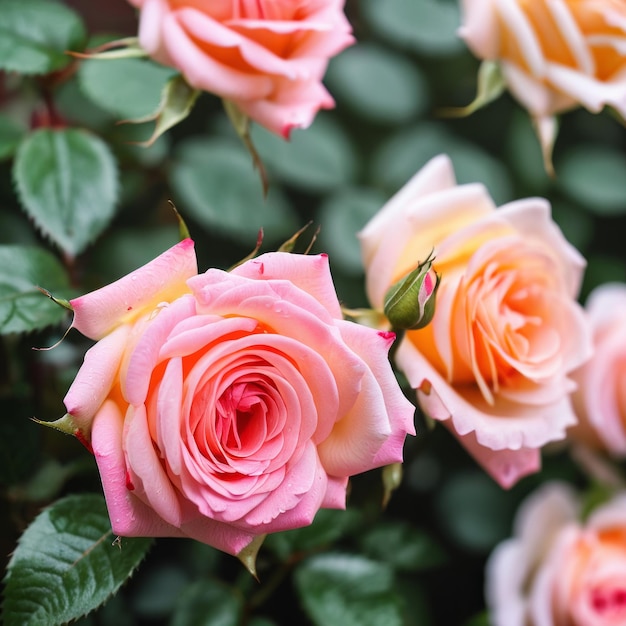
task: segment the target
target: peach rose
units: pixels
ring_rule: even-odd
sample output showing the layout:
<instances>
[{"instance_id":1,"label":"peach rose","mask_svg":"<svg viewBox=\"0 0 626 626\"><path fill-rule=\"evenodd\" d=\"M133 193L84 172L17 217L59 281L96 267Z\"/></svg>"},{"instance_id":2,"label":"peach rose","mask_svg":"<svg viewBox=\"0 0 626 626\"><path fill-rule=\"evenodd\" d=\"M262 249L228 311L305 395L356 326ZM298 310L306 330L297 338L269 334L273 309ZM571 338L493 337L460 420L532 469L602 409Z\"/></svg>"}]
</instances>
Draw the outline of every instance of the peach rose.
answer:
<instances>
[{"instance_id":1,"label":"peach rose","mask_svg":"<svg viewBox=\"0 0 626 626\"><path fill-rule=\"evenodd\" d=\"M626 3L622 0L463 0L463 24L459 32L473 53L481 59L499 61L506 84L513 94L537 120L544 148L556 131L550 123L550 116L579 105L597 113L606 105L613 107L626 119Z\"/></svg>"},{"instance_id":2,"label":"peach rose","mask_svg":"<svg viewBox=\"0 0 626 626\"><path fill-rule=\"evenodd\" d=\"M582 439L585 443L605 449L615 456L622 458L626 456L626 285L614 283L603 285L597 288L588 296L586 307L594 343L594 354L590 361L574 373L574 379L579 386L573 396L575 410L579 419L579 424L572 434L574 438Z\"/></svg>"},{"instance_id":3,"label":"peach rose","mask_svg":"<svg viewBox=\"0 0 626 626\"><path fill-rule=\"evenodd\" d=\"M76 435L92 446L101 477L114 533L124 536L189 536L236 555L258 535L308 525L319 508L344 508L348 477L354 474L401 460L405 435L413 431L413 406L401 393L386 355L394 335L343 320L325 255L311 256L269 252L228 272L212 269L198 276L193 241L185 240L143 267L112 284L71 301L74 311L73 327L97 342L89 351L64 401Z\"/></svg>"},{"instance_id":4,"label":"peach rose","mask_svg":"<svg viewBox=\"0 0 626 626\"><path fill-rule=\"evenodd\" d=\"M380 310L389 287L411 271L434 251L433 269L441 276L433 321L423 329L407 331L396 352L396 363L405 373L425 413L444 422L469 451L504 488L513 485L521 476L539 470L541 445L564 437L566 427L576 422L569 397L575 386L567 375L587 359L591 350L589 332L582 309L576 302L585 262L551 220L549 202L536 197L507 204L497 210L482 184L456 186L450 159L441 155L430 162L373 217L360 234L366 274L366 289L372 305Z\"/></svg>"},{"instance_id":5,"label":"peach rose","mask_svg":"<svg viewBox=\"0 0 626 626\"><path fill-rule=\"evenodd\" d=\"M594 510L583 524L581 520L580 505L568 486L558 483L550 483L542 487L524 502L516 518L514 537L499 545L488 560L486 576L486 596L493 626L623 626L626 622L626 494L622 493Z\"/></svg>"},{"instance_id":6,"label":"peach rose","mask_svg":"<svg viewBox=\"0 0 626 626\"><path fill-rule=\"evenodd\" d=\"M194 0L128 0L140 9L139 42L146 52L157 61L179 70L193 87L213 93L236 104L244 114L272 131L288 137L291 128L308 128L319 109L333 108L334 101L322 83L329 59L354 42L350 26L343 12L344 0L215 0L207 3Z\"/></svg>"},{"instance_id":7,"label":"peach rose","mask_svg":"<svg viewBox=\"0 0 626 626\"><path fill-rule=\"evenodd\" d=\"M598 113L606 104L614 107L626 118L626 4L621 0L480 0L463 0L464 18L460 33L474 53L480 58L500 61L508 86L516 97L536 116L546 116L580 105Z\"/></svg>"}]
</instances>

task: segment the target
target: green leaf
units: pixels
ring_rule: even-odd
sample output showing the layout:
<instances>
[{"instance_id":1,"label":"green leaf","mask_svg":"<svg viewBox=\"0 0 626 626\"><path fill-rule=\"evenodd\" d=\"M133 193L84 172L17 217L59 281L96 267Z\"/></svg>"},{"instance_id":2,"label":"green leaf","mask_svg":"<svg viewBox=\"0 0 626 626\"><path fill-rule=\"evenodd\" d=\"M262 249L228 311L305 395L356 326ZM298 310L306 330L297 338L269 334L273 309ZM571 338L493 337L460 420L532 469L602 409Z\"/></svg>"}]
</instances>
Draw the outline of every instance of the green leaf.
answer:
<instances>
[{"instance_id":1,"label":"green leaf","mask_svg":"<svg viewBox=\"0 0 626 626\"><path fill-rule=\"evenodd\" d=\"M286 561L294 552L308 552L331 544L352 531L358 526L362 516L354 509L343 510L321 509L316 515L312 524L306 527L270 534L266 537L264 547L274 552L281 560Z\"/></svg>"},{"instance_id":2,"label":"green leaf","mask_svg":"<svg viewBox=\"0 0 626 626\"><path fill-rule=\"evenodd\" d=\"M363 116L375 122L402 124L423 113L428 103L427 91L428 87L418 68L408 57L391 51L377 44L363 43L345 51L331 62L326 79L332 92L337 98L340 105L344 103Z\"/></svg>"},{"instance_id":3,"label":"green leaf","mask_svg":"<svg viewBox=\"0 0 626 626\"><path fill-rule=\"evenodd\" d=\"M458 3L444 0L362 0L361 5L363 13L373 31L394 45L400 45L418 52L434 55L449 55L463 50L464 45L456 33L460 20L460 16Z\"/></svg>"},{"instance_id":4,"label":"green leaf","mask_svg":"<svg viewBox=\"0 0 626 626\"><path fill-rule=\"evenodd\" d=\"M14 165L13 174L20 200L28 214L45 235L49 237L67 253L74 256L83 251L107 226L113 218L118 189L117 164L107 144L91 133L76 129L53 130L44 128L36 131L27 137L20 145Z\"/></svg>"},{"instance_id":5,"label":"green leaf","mask_svg":"<svg viewBox=\"0 0 626 626\"><path fill-rule=\"evenodd\" d=\"M251 128L251 137L256 148L272 179L272 175L285 183L306 191L320 193L333 189L350 182L354 179L357 167L357 156L354 148L344 129L330 117L319 114L310 128L292 131L290 141L285 141L276 135L256 125Z\"/></svg>"},{"instance_id":6,"label":"green leaf","mask_svg":"<svg viewBox=\"0 0 626 626\"><path fill-rule=\"evenodd\" d=\"M390 522L379 524L371 529L363 538L361 543L365 554L375 559L389 563L395 569L403 571L419 571L441 565L445 560L445 555L440 545L426 532L404 522Z\"/></svg>"},{"instance_id":7,"label":"green leaf","mask_svg":"<svg viewBox=\"0 0 626 626\"><path fill-rule=\"evenodd\" d=\"M49 502L58 496L61 490L69 479L81 473L95 470L93 462L86 454L73 461L63 464L55 459L46 459L35 473L25 482L10 489L9 493L11 498L17 501L28 502Z\"/></svg>"},{"instance_id":8,"label":"green leaf","mask_svg":"<svg viewBox=\"0 0 626 626\"><path fill-rule=\"evenodd\" d=\"M499 542L509 536L513 516L517 501L513 493L502 490L495 482L482 472L473 471L457 474L450 478L437 493L436 507L441 526L461 546L476 553L484 553L490 550Z\"/></svg>"},{"instance_id":9,"label":"green leaf","mask_svg":"<svg viewBox=\"0 0 626 626\"><path fill-rule=\"evenodd\" d=\"M79 16L63 4L46 0L0 0L0 69L23 74L45 74L61 69L73 60L65 51L81 49L85 41L85 29Z\"/></svg>"},{"instance_id":10,"label":"green leaf","mask_svg":"<svg viewBox=\"0 0 626 626\"><path fill-rule=\"evenodd\" d=\"M124 583L148 551L152 540L143 538L123 538L119 544L114 541L105 504L101 496L86 494L65 497L43 511L24 532L8 565L3 606L4 626L56 626L86 614L100 605Z\"/></svg>"},{"instance_id":11,"label":"green leaf","mask_svg":"<svg viewBox=\"0 0 626 626\"><path fill-rule=\"evenodd\" d=\"M58 323L64 318L66 311L43 294L37 287L41 286L56 295L63 295L69 288L69 280L64 269L56 258L48 252L36 247L13 245L0 245L0 334L27 332Z\"/></svg>"},{"instance_id":12,"label":"green leaf","mask_svg":"<svg viewBox=\"0 0 626 626\"><path fill-rule=\"evenodd\" d=\"M619 150L599 145L579 145L568 151L558 163L556 170L557 174L557 180L566 194L573 200L577 201L592 213L601 216L614 216L626 214L626 157Z\"/></svg>"},{"instance_id":13,"label":"green leaf","mask_svg":"<svg viewBox=\"0 0 626 626\"><path fill-rule=\"evenodd\" d=\"M190 583L190 575L178 563L165 561L156 563L148 569L141 572L132 588L131 605L135 614L146 620L155 620L170 615L179 600L181 595Z\"/></svg>"},{"instance_id":14,"label":"green leaf","mask_svg":"<svg viewBox=\"0 0 626 626\"><path fill-rule=\"evenodd\" d=\"M215 580L200 580L189 587L180 596L178 604L171 621L171 626L239 626L243 610L243 598L230 587Z\"/></svg>"},{"instance_id":15,"label":"green leaf","mask_svg":"<svg viewBox=\"0 0 626 626\"><path fill-rule=\"evenodd\" d=\"M79 84L84 94L99 106L121 120L133 120L155 115L160 107L163 92L168 81L175 75L176 71L146 59L131 58L115 60L87 60L82 62L78 74Z\"/></svg>"},{"instance_id":16,"label":"green leaf","mask_svg":"<svg viewBox=\"0 0 626 626\"><path fill-rule=\"evenodd\" d=\"M26 130L7 115L0 114L0 160L12 156L16 149Z\"/></svg>"},{"instance_id":17,"label":"green leaf","mask_svg":"<svg viewBox=\"0 0 626 626\"><path fill-rule=\"evenodd\" d=\"M330 256L331 262L340 266L345 271L354 274L363 274L363 266L360 245L357 234L366 224L371 217L383 206L387 198L381 191L369 188L348 187L340 190L325 199L318 213L318 220L321 226L320 235L320 243L323 248Z\"/></svg>"},{"instance_id":18,"label":"green leaf","mask_svg":"<svg viewBox=\"0 0 626 626\"><path fill-rule=\"evenodd\" d=\"M526 112L516 108L513 114L509 127L506 144L506 153L514 173L519 180L532 189L534 193L544 194L550 182L550 178L546 172L543 162L542 151L530 118Z\"/></svg>"},{"instance_id":19,"label":"green leaf","mask_svg":"<svg viewBox=\"0 0 626 626\"><path fill-rule=\"evenodd\" d=\"M273 240L292 234L297 228L295 218L285 197L276 186L271 187L267 199L263 198L261 181L253 168L250 157L241 145L228 140L193 138L181 144L176 154L170 177L174 192L173 201L184 216L190 215L208 229L217 230L247 244L255 240L260 227Z\"/></svg>"},{"instance_id":20,"label":"green leaf","mask_svg":"<svg viewBox=\"0 0 626 626\"><path fill-rule=\"evenodd\" d=\"M305 609L314 624L318 626L327 626L334 623L343 626L401 626L403 622L401 601L393 589L394 580L391 568L387 565L358 556L335 554L324 554L303 561L295 572L295 581L298 594Z\"/></svg>"},{"instance_id":21,"label":"green leaf","mask_svg":"<svg viewBox=\"0 0 626 626\"><path fill-rule=\"evenodd\" d=\"M488 612L484 611L472 617L469 621L464 624L464 626L490 626L491 623Z\"/></svg>"}]
</instances>

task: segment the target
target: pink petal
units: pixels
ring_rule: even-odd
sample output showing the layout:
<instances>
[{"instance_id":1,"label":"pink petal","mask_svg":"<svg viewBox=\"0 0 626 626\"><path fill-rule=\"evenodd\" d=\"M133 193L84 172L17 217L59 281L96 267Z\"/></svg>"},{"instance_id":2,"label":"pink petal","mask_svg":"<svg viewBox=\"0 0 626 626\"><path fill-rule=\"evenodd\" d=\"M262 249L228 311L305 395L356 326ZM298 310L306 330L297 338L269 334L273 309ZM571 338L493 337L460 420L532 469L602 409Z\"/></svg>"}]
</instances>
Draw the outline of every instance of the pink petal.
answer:
<instances>
[{"instance_id":1,"label":"pink petal","mask_svg":"<svg viewBox=\"0 0 626 626\"><path fill-rule=\"evenodd\" d=\"M114 533L123 536L136 536L175 537L184 536L180 530L164 521L155 511L135 496L127 487L127 470L123 450L122 432L124 420L117 406L111 401L105 401L94 420L92 439L94 455L99 469L112 527Z\"/></svg>"},{"instance_id":2,"label":"pink petal","mask_svg":"<svg viewBox=\"0 0 626 626\"><path fill-rule=\"evenodd\" d=\"M330 271L328 256L324 254L316 255L304 255L279 252L263 254L235 268L230 274L258 280L283 280L291 282L297 287L316 299L328 312L334 319L342 319L341 307L339 303Z\"/></svg>"},{"instance_id":3,"label":"pink petal","mask_svg":"<svg viewBox=\"0 0 626 626\"><path fill-rule=\"evenodd\" d=\"M288 140L292 129L305 129L309 127L318 111L334 108L335 104L334 100L320 81L315 80L301 81L291 84L288 90L284 86L284 79L272 99L246 100L236 100L237 107L251 119Z\"/></svg>"},{"instance_id":4,"label":"pink petal","mask_svg":"<svg viewBox=\"0 0 626 626\"><path fill-rule=\"evenodd\" d=\"M360 392L356 402L349 412L338 421L329 437L321 443L318 449L322 463L327 473L337 476L351 476L383 465L402 461L403 444L407 433L415 434L413 421L414 407L403 395L397 383L387 356L392 339L389 335L351 322L337 322L344 340L367 364L368 368L360 382Z\"/></svg>"},{"instance_id":5,"label":"pink petal","mask_svg":"<svg viewBox=\"0 0 626 626\"><path fill-rule=\"evenodd\" d=\"M152 374L159 360L159 355L162 347L171 332L179 322L195 315L195 301L191 295L184 295L171 303L155 309L153 317L136 330L137 342L129 356L125 371L122 371L121 380L122 392L126 400L133 405L142 405L146 400Z\"/></svg>"},{"instance_id":6,"label":"pink petal","mask_svg":"<svg viewBox=\"0 0 626 626\"><path fill-rule=\"evenodd\" d=\"M285 477L281 486L267 496L265 500L246 516L246 525L261 532L275 532L303 527L311 524L325 497L327 489L327 476L320 464L315 446L310 444L306 446L305 452L296 465L290 468Z\"/></svg>"},{"instance_id":7,"label":"pink petal","mask_svg":"<svg viewBox=\"0 0 626 626\"><path fill-rule=\"evenodd\" d=\"M462 24L458 31L458 35L463 39L476 56L483 59L498 59L501 43L501 28L497 13L493 7L493 0L462 0Z\"/></svg>"},{"instance_id":8,"label":"pink petal","mask_svg":"<svg viewBox=\"0 0 626 626\"><path fill-rule=\"evenodd\" d=\"M541 458L539 449L533 448L507 449L493 450L478 443L474 432L462 436L457 433L449 422L444 423L456 438L461 442L463 446L495 481L504 489L508 489L525 476L538 472L541 467Z\"/></svg>"},{"instance_id":9,"label":"pink petal","mask_svg":"<svg viewBox=\"0 0 626 626\"><path fill-rule=\"evenodd\" d=\"M145 405L135 407L130 407L125 418L124 431L124 445L130 478L135 488L135 494L147 503L160 518L175 527L179 527L184 519L181 506L180 495L172 485L168 476L158 455L149 432Z\"/></svg>"},{"instance_id":10,"label":"pink petal","mask_svg":"<svg viewBox=\"0 0 626 626\"><path fill-rule=\"evenodd\" d=\"M188 537L212 546L224 552L234 555L239 554L260 533L247 532L236 527L218 522L209 518L200 516L182 524L181 531Z\"/></svg>"},{"instance_id":11,"label":"pink petal","mask_svg":"<svg viewBox=\"0 0 626 626\"><path fill-rule=\"evenodd\" d=\"M152 261L115 282L71 301L74 312L73 327L91 339L100 339L121 324L131 323L144 313L153 309L161 302L171 302L190 290L186 287L186 280L198 273L193 241L187 238Z\"/></svg>"},{"instance_id":12,"label":"pink petal","mask_svg":"<svg viewBox=\"0 0 626 626\"><path fill-rule=\"evenodd\" d=\"M349 480L349 476L342 477L328 476L327 488L322 502L320 508L338 509L342 510L346 508L346 497L347 487Z\"/></svg>"},{"instance_id":13,"label":"pink petal","mask_svg":"<svg viewBox=\"0 0 626 626\"><path fill-rule=\"evenodd\" d=\"M177 13L171 13L165 17L162 27L163 44L173 66L180 70L187 80L192 86L215 94L227 99L255 99L267 97L272 91L273 86L271 77L237 70L210 56L195 43L185 28L179 21Z\"/></svg>"},{"instance_id":14,"label":"pink petal","mask_svg":"<svg viewBox=\"0 0 626 626\"><path fill-rule=\"evenodd\" d=\"M64 399L64 403L68 411L75 419L80 428L87 433L91 430L91 422L95 415L110 392L116 377L127 343L130 332L130 327L125 325L119 327L95 344L86 352L83 363Z\"/></svg>"}]
</instances>

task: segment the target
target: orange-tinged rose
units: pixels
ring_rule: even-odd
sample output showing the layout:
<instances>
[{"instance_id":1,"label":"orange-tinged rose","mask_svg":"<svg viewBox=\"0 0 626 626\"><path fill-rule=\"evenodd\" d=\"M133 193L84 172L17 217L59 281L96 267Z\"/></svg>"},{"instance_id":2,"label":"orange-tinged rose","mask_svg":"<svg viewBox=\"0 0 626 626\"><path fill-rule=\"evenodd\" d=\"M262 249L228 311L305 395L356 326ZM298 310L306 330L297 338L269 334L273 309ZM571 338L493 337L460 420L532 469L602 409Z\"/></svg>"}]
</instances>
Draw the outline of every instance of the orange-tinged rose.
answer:
<instances>
[{"instance_id":1,"label":"orange-tinged rose","mask_svg":"<svg viewBox=\"0 0 626 626\"><path fill-rule=\"evenodd\" d=\"M593 112L598 112L606 105L614 108L622 117L626 118L626 3L622 0L463 0L463 24L459 32L473 53L481 59L498 62L509 90L528 110L537 122L545 150L552 141L556 129L550 122L551 116L580 105Z\"/></svg>"},{"instance_id":2,"label":"orange-tinged rose","mask_svg":"<svg viewBox=\"0 0 626 626\"><path fill-rule=\"evenodd\" d=\"M435 158L398 192L367 225L361 234L368 297L375 308L382 310L387 289L433 253L433 268L441 277L433 320L424 329L407 331L397 349L396 362L405 373L423 410L434 419L443 421L501 486L509 487L524 475L539 469L539 449L547 443L565 437L565 429L576 421L569 396L575 387L568 374L588 359L591 349L590 333L580 305L576 301L585 263L551 219L548 202L534 197L497 208L481 184L456 186L450 161L444 156Z\"/></svg>"},{"instance_id":3,"label":"orange-tinged rose","mask_svg":"<svg viewBox=\"0 0 626 626\"><path fill-rule=\"evenodd\" d=\"M624 116L626 112L626 4L621 0L464 0L464 22L460 33L476 55L484 59L499 60L511 91L533 114L541 116L556 113L579 104L594 112L598 111L606 104L613 106Z\"/></svg>"},{"instance_id":4,"label":"orange-tinged rose","mask_svg":"<svg viewBox=\"0 0 626 626\"><path fill-rule=\"evenodd\" d=\"M322 83L329 59L354 42L350 27L343 11L344 0L128 0L140 10L139 41L144 50L158 62L177 68L192 87L212 93L234 103L242 113L272 131L288 138L291 128L306 128L311 124L318 110L332 108L335 102Z\"/></svg>"}]
</instances>

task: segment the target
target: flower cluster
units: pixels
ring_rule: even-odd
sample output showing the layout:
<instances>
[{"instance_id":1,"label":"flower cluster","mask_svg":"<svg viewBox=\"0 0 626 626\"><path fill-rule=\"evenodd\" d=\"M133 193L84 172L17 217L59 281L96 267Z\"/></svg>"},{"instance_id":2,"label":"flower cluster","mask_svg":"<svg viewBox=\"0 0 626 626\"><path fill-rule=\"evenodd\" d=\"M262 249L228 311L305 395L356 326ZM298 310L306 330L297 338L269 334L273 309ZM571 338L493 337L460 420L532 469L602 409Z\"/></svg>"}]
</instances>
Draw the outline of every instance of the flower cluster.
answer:
<instances>
[{"instance_id":1,"label":"flower cluster","mask_svg":"<svg viewBox=\"0 0 626 626\"><path fill-rule=\"evenodd\" d=\"M102 485L101 521L120 537L189 537L237 557L254 573L256 555L267 535L311 526L331 509L345 509L354 476L376 470L383 510L395 489L416 498L421 477L410 471L405 491L400 464L419 460L433 428L460 464L468 463L493 492L520 504L519 481L534 473L538 488L521 503L511 538L498 545L486 564L486 600L493 626L613 626L626 624L626 306L626 284L584 277L592 251L570 243L551 207L584 194L585 167L570 159L570 185L529 178L515 200L497 203L475 173L483 161L504 172L494 153L470 163L471 149L419 124L415 135L443 145L404 145L411 169L386 172L361 194L356 177L361 144L376 143L374 164L387 163L398 138L378 149L383 127L365 133L356 120L354 158L338 176L343 140L332 127L290 153L290 131L309 127L320 110L336 106L323 81L331 60L356 41L346 11L360 34L361 7L339 0L121 0L136 21L137 35L89 49L94 40L70 5L42 0L5 0L0 15L0 102L12 115L0 114L0 158L16 161L5 180L14 180L17 202L62 255L0 245L0 329L4 335L44 330L63 316L32 285L73 312L71 328L93 341L63 399L66 415L50 425L77 437L94 456ZM507 89L532 117L549 173L559 116L581 107L596 114L607 108L626 121L626 0L458 0L461 25L454 42L481 59L478 97L464 112L473 111ZM134 257L105 281L85 270L88 248L114 221L120 188L145 205L164 191L162 176L206 237L191 238L181 219L182 240L137 269ZM417 116L422 104L419 70L374 44L338 63L330 87L359 113L387 123L395 116ZM228 128L201 120L202 129L219 135L206 141L181 131L170 160L167 147L140 158L129 168L107 144L116 120L156 123L150 143L189 115L203 90L220 98L249 154L228 137ZM218 269L222 253L248 241L259 226L292 232L321 189L337 194L319 209L321 231L337 229L318 252L297 253L299 232L275 251L259 253L263 244L229 270ZM297 545L268 542L285 567L253 601L237 604L233 624L249 617L292 571L297 584L307 589L307 576L324 570L335 584L341 577L324 560L297 566L335 538L335 526L303 557ZM385 553L375 532L364 530L350 545L368 553L348 574L368 570L349 589L389 580L376 594L393 604L392 569L412 568ZM41 529L58 511L46 508L12 556L7 578L9 605L30 606L18 565L29 575ZM363 4L364 24L380 26L381 37L416 46L401 2L388 22L377 0ZM64 624L94 609L128 577L142 555L112 574L101 598L36 614ZM567 456L573 484L546 482L540 468L548 448ZM439 472L432 488L435 510L450 493L447 460L437 458ZM264 184L295 186L255 206L255 165ZM408 524L394 526L394 548L412 540L415 506L410 502ZM315 625L330 623L327 613L316 613L318 597L304 590L302 603ZM335 290L345 279L367 308L349 308ZM61 521L53 532L62 579L68 561ZM331 248L343 253L349 228L350 266L339 279ZM12 98L24 75L35 92L24 110ZM626 215L626 187L620 179L608 194ZM73 566L103 543L85 545L91 529L76 541L82 551ZM72 88L104 110L84 111ZM578 222L580 232L603 212L601 207ZM28 494L20 476L5 494ZM96 128L70 127L84 113ZM200 272L196 250L212 258ZM223 233L226 244L214 253L208 249ZM82 277L101 288L76 290ZM400 623L402 608L397 602L390 624ZM126 79L104 60L122 62ZM147 180L159 182L142 196L138 190ZM250 120L272 132L252 134ZM511 118L493 117L498 133ZM369 110L359 110L362 93L370 97ZM370 68L391 95L368 78ZM7 232L22 231L11 215ZM20 614L9 625L34 622ZM609 161L623 174L621 155ZM369 508L357 523L370 526ZM1 365L2 373L29 369ZM151 168L145 179L135 170Z\"/></svg>"}]
</instances>

